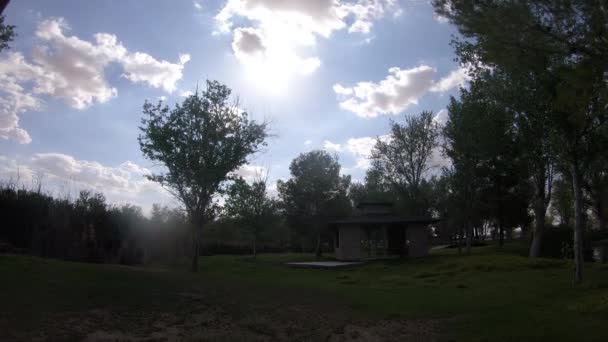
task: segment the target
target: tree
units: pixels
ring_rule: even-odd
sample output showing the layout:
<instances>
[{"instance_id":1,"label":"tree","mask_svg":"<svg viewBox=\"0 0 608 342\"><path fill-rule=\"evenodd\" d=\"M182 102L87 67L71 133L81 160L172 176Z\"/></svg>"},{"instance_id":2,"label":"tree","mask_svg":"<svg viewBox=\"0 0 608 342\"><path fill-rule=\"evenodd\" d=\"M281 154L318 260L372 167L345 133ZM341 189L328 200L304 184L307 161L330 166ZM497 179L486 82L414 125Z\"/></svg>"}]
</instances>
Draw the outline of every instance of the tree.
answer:
<instances>
[{"instance_id":1,"label":"tree","mask_svg":"<svg viewBox=\"0 0 608 342\"><path fill-rule=\"evenodd\" d=\"M560 177L555 180L553 186L553 196L551 202L552 211L559 219L559 223L562 225L571 226L573 222L572 221L574 215L573 212L574 205L573 204L573 200L572 187L567 174L565 177Z\"/></svg>"},{"instance_id":2,"label":"tree","mask_svg":"<svg viewBox=\"0 0 608 342\"><path fill-rule=\"evenodd\" d=\"M315 150L301 154L290 163L291 178L287 181L278 181L279 196L284 210L292 225L304 225L312 229L316 238L315 254L317 258L321 256L322 235L328 219L347 215L350 210L350 203L347 196L350 183L350 176L340 176L340 165L337 158L322 150Z\"/></svg>"},{"instance_id":3,"label":"tree","mask_svg":"<svg viewBox=\"0 0 608 342\"><path fill-rule=\"evenodd\" d=\"M543 80L541 84L549 97L543 100L551 104L552 114L549 121L551 136L559 158L568 168L572 178L575 222L573 231L575 268L574 282L582 282L584 217L583 206L583 170L603 149L597 142L599 136L605 135L607 115L606 110L608 88L605 77L608 66L608 10L601 1L563 0L524 1L520 0L489 0L481 2L473 2L465 0L435 0L433 4L439 13L455 24L464 38L455 42L457 54L474 65L498 66L506 72L522 78L531 76Z\"/></svg>"},{"instance_id":4,"label":"tree","mask_svg":"<svg viewBox=\"0 0 608 342\"><path fill-rule=\"evenodd\" d=\"M5 17L2 15L0 15L0 52L3 52L1 51L9 48L9 47L8 43L12 41L16 35L15 30L14 32L15 26L11 25L6 25L4 22Z\"/></svg>"},{"instance_id":5,"label":"tree","mask_svg":"<svg viewBox=\"0 0 608 342\"><path fill-rule=\"evenodd\" d=\"M385 180L381 173L381 171L371 166L366 172L365 181L362 183L352 183L349 190L349 197L353 206L365 201L375 201L384 202L393 200L395 196L391 191L390 184L386 184Z\"/></svg>"},{"instance_id":6,"label":"tree","mask_svg":"<svg viewBox=\"0 0 608 342\"><path fill-rule=\"evenodd\" d=\"M584 175L584 189L590 202L590 206L598 221L598 229L603 230L607 229L608 211L608 158L605 154L598 157L590 163ZM604 146L608 146L608 143L603 143Z\"/></svg>"},{"instance_id":7,"label":"tree","mask_svg":"<svg viewBox=\"0 0 608 342\"><path fill-rule=\"evenodd\" d=\"M460 101L452 98L448 110L449 114L448 121L444 129L444 149L446 154L452 161L451 184L454 196L460 203L463 216L462 223L466 226L467 250L469 250L475 227L483 219L493 221L496 225L500 245L504 242L505 231L527 222L527 209L529 201L527 161L524 157L522 142L515 125L515 113L506 107L497 92L497 83L502 82L489 72L480 72L472 81L469 89L461 89Z\"/></svg>"},{"instance_id":8,"label":"tree","mask_svg":"<svg viewBox=\"0 0 608 342\"><path fill-rule=\"evenodd\" d=\"M238 101L230 102L231 89L215 81L207 81L206 89L190 96L172 109L160 102L156 105L146 102L143 108L144 117L142 120L141 133L138 139L144 156L153 161L160 162L164 168L163 172L149 176L149 179L159 183L174 195L184 206L193 227L193 240L192 271L197 272L201 233L205 224L215 217L217 209L214 198L223 183L230 178L231 173L247 162L247 157L261 149L265 144L267 134L267 124L250 120L247 113L238 108Z\"/></svg>"},{"instance_id":9,"label":"tree","mask_svg":"<svg viewBox=\"0 0 608 342\"><path fill-rule=\"evenodd\" d=\"M517 151L529 174L531 184L533 188L533 199L532 204L535 220L532 243L530 247L529 256L533 258L540 256L540 250L546 222L546 213L551 197L555 159L551 144L551 128L549 122L552 114L551 105L547 100L551 98L542 84L543 80L533 75L523 77L505 72L499 66L491 70L478 70L475 74L476 82L483 82L484 96L488 97L512 116L514 129L515 139L519 142L519 146L525 146Z\"/></svg>"},{"instance_id":10,"label":"tree","mask_svg":"<svg viewBox=\"0 0 608 342\"><path fill-rule=\"evenodd\" d=\"M268 197L266 185L266 181L262 179L258 179L249 185L243 178L237 178L230 186L227 193L228 197L224 206L224 211L226 216L235 220L248 230L251 236L253 257L257 257L257 243L265 226L272 223L272 219L275 217L276 205L274 200Z\"/></svg>"},{"instance_id":11,"label":"tree","mask_svg":"<svg viewBox=\"0 0 608 342\"><path fill-rule=\"evenodd\" d=\"M404 125L392 121L390 139L378 139L372 151L373 168L406 199L410 205L409 214L421 217L428 215L429 207L423 197L421 186L428 171L431 167L430 162L434 149L438 143L439 128L433 118L433 112L424 110L419 116L407 116Z\"/></svg>"}]
</instances>

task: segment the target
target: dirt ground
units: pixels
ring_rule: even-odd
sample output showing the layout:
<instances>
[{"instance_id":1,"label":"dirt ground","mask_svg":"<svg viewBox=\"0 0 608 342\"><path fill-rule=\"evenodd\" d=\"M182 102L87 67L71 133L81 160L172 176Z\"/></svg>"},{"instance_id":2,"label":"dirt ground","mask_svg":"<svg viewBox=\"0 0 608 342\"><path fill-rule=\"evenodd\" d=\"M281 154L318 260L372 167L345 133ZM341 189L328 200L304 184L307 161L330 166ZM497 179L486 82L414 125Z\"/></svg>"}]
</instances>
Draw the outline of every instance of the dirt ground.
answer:
<instances>
[{"instance_id":1,"label":"dirt ground","mask_svg":"<svg viewBox=\"0 0 608 342\"><path fill-rule=\"evenodd\" d=\"M34 341L83 341L92 342L143 341L148 342L159 341L329 341L333 342L360 341L437 341L440 322L431 320L377 319L373 318L355 317L347 310L342 310L331 303L324 304L302 301L279 304L275 302L260 300L253 303L238 302L237 298L232 302L218 303L222 298L211 294L189 293L180 293L176 295L180 309L174 312L125 311L112 309L98 309L85 312L77 312L49 315L44 322L44 327L35 333L27 333L14 336L15 340Z\"/></svg>"}]
</instances>

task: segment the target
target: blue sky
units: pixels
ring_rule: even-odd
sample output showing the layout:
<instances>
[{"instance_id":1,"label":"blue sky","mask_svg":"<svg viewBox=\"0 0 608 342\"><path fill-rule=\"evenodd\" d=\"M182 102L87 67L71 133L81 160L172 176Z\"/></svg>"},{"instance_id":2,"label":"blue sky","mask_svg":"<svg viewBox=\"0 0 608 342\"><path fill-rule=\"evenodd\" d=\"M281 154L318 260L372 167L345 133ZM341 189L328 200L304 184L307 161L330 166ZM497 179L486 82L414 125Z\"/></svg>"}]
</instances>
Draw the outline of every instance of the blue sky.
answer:
<instances>
[{"instance_id":1,"label":"blue sky","mask_svg":"<svg viewBox=\"0 0 608 342\"><path fill-rule=\"evenodd\" d=\"M255 118L271 120L274 136L265 152L254 156L240 172L246 177L265 169L271 182L289 177L288 163L300 153L318 148L338 154L345 173L362 180L367 166L366 158L374 138L388 133L389 120L403 120L403 115L415 115L423 110L433 110L443 120L448 100L467 79L466 74L454 61L453 51L449 43L456 30L435 15L428 1L402 0L276 0L92 1L41 1L13 0L5 10L6 22L17 26L18 37L0 57L0 178L30 185L40 180L44 188L57 195L73 196L73 192L86 188L103 191L112 203L132 202L148 209L153 202L174 204L169 195L142 177L156 167L142 157L137 141L143 101L162 99L172 105L207 79L216 79L228 85L241 100L241 106Z\"/></svg>"}]
</instances>

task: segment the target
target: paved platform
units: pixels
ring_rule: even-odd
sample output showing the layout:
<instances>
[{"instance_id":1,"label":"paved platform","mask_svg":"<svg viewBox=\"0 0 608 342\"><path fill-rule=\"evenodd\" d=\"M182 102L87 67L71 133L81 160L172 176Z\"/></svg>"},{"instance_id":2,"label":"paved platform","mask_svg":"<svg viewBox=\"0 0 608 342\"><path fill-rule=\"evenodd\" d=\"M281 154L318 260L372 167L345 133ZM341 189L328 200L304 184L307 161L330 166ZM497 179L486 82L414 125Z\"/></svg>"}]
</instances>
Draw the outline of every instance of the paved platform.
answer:
<instances>
[{"instance_id":1,"label":"paved platform","mask_svg":"<svg viewBox=\"0 0 608 342\"><path fill-rule=\"evenodd\" d=\"M358 265L363 264L363 262L355 262L333 261L315 261L311 262L293 262L287 263L287 266L297 268L316 268L329 269L347 267L357 266Z\"/></svg>"}]
</instances>

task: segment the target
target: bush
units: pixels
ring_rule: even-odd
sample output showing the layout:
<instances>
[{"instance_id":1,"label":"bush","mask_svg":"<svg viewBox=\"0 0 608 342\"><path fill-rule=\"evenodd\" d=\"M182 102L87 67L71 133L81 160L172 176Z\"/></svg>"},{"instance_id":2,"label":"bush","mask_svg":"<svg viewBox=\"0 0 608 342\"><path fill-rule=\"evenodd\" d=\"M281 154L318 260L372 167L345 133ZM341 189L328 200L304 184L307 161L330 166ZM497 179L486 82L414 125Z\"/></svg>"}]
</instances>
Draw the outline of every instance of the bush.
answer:
<instances>
[{"instance_id":1,"label":"bush","mask_svg":"<svg viewBox=\"0 0 608 342\"><path fill-rule=\"evenodd\" d=\"M566 225L560 225L558 226L547 226L544 233L541 248L541 257L563 259L573 259L573 228ZM593 253L589 238L585 235L583 251L585 261L593 261Z\"/></svg>"}]
</instances>

